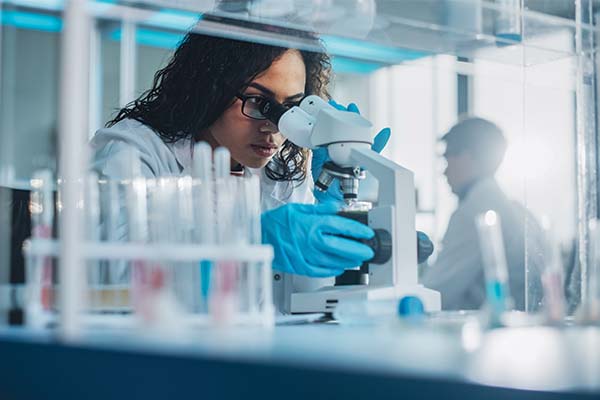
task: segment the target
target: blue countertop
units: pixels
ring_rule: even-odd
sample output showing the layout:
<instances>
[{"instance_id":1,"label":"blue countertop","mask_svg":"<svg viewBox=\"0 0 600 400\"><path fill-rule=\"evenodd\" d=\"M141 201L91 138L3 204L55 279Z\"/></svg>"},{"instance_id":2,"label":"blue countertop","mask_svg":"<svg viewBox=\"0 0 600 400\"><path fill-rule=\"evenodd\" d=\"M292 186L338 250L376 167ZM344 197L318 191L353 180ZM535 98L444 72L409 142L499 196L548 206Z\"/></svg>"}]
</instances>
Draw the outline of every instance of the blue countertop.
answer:
<instances>
[{"instance_id":1,"label":"blue countertop","mask_svg":"<svg viewBox=\"0 0 600 400\"><path fill-rule=\"evenodd\" d=\"M389 398L395 396L425 398L600 398L600 328L556 328L540 327L497 329L480 335L460 330L412 328L391 324L375 326L343 326L332 324L309 324L294 326L279 326L270 331L250 328L228 329L202 329L189 336L166 340L159 333L120 331L93 331L75 343L63 344L50 332L35 333L19 328L0 330L0 398L13 399L67 398L103 399L112 398L135 398L198 397L223 399L249 397L297 399L316 398Z\"/></svg>"}]
</instances>

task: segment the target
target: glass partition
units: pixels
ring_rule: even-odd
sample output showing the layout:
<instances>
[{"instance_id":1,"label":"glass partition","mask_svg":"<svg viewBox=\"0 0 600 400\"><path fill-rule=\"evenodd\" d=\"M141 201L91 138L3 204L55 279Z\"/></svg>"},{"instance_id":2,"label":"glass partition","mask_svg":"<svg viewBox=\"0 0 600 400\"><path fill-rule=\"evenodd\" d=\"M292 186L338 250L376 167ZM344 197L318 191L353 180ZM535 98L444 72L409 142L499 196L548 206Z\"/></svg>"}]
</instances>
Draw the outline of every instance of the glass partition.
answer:
<instances>
[{"instance_id":1,"label":"glass partition","mask_svg":"<svg viewBox=\"0 0 600 400\"><path fill-rule=\"evenodd\" d=\"M499 125L509 144L496 178L504 193L527 209L523 225L526 310L539 311L544 303L540 283L542 268L537 259L545 250L536 237L547 219L552 225L562 255L565 283L571 313L586 295L583 285L588 271L588 221L597 216L597 181L595 81L596 77L594 8L591 1L568 2L447 0L409 1L381 0L186 0L86 1L86 10L93 21L90 47L89 129L81 134L89 137L110 119L114 112L150 88L155 71L163 66L189 28L199 33L312 50L310 35L317 33L332 56L335 77L330 91L341 103L356 102L363 113L378 127L391 126L393 133L384 155L414 171L417 191L417 228L427 232L439 248L457 201L442 174L445 166L439 139L455 124L462 112L485 118ZM63 2L48 0L1 1L1 90L0 175L3 191L3 221L16 218L6 210L16 189L28 189L33 172L41 168L57 169L58 107ZM8 284L12 262L5 257L0 268L0 283ZM13 231L3 227L1 242L6 244Z\"/></svg>"}]
</instances>

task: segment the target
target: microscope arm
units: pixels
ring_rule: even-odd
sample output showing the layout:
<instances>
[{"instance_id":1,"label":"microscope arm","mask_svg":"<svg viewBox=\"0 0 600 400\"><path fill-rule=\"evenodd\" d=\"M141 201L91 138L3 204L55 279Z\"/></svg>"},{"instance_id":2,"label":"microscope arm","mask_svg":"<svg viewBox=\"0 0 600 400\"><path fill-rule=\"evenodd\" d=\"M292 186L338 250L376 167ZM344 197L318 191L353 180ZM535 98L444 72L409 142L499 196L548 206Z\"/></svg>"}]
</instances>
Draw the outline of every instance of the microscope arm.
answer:
<instances>
[{"instance_id":1,"label":"microscope arm","mask_svg":"<svg viewBox=\"0 0 600 400\"><path fill-rule=\"evenodd\" d=\"M376 284L399 285L411 285L417 283L417 250L415 220L416 207L415 200L414 177L412 171L408 170L370 149L352 149L351 159L364 168L379 181L377 206L369 212L369 224L373 229L380 228L388 230L392 236L393 252L392 260L385 265L378 266L373 269L370 281Z\"/></svg>"}]
</instances>

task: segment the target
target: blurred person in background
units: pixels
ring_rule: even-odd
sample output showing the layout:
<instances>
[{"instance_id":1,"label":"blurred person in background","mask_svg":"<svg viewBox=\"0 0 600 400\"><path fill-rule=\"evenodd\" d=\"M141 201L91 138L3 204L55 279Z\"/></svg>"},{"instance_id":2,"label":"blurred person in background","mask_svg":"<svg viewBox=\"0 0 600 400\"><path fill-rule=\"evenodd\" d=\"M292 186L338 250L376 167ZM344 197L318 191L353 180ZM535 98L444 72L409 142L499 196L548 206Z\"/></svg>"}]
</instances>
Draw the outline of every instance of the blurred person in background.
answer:
<instances>
[{"instance_id":1,"label":"blurred person in background","mask_svg":"<svg viewBox=\"0 0 600 400\"><path fill-rule=\"evenodd\" d=\"M461 120L440 139L446 145L444 156L447 163L444 174L453 193L458 199L458 207L451 216L447 229L441 242L441 249L434 264L423 268L421 275L421 284L441 292L443 310L479 309L486 299L483 264L475 218L488 210L495 210L500 218L509 276L509 286L515 309L525 310L526 274L525 236L527 235L528 247L541 244L542 234L540 227L531 214L520 204L508 198L495 179L495 174L503 160L507 146L507 141L498 126L483 118L469 117ZM527 284L539 288L539 272L541 266L534 255L529 257ZM530 290L530 294L541 292L537 290ZM536 302L540 300L529 298L529 302Z\"/></svg>"}]
</instances>

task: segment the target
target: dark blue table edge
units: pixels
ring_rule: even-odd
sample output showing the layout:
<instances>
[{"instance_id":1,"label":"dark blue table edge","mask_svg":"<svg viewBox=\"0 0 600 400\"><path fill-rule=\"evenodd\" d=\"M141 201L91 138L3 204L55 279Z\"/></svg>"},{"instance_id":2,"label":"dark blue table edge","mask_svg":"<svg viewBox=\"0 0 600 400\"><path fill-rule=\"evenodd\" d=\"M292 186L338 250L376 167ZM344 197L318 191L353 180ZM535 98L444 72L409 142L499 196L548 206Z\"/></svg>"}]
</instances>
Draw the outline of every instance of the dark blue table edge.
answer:
<instances>
[{"instance_id":1,"label":"dark blue table edge","mask_svg":"<svg viewBox=\"0 0 600 400\"><path fill-rule=\"evenodd\" d=\"M316 399L430 399L434 400L447 399L599 399L598 394L578 392L545 392L486 386L472 383L375 371L366 369L362 371L352 368L334 368L330 366L289 363L278 361L220 358L213 356L175 354L118 350L90 345L68 345L49 340L28 340L0 337L0 400L63 399L159 399L259 399L311 400Z\"/></svg>"}]
</instances>

